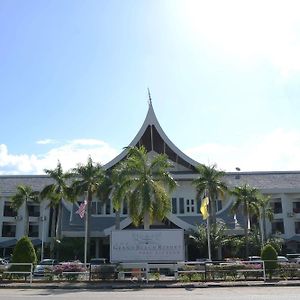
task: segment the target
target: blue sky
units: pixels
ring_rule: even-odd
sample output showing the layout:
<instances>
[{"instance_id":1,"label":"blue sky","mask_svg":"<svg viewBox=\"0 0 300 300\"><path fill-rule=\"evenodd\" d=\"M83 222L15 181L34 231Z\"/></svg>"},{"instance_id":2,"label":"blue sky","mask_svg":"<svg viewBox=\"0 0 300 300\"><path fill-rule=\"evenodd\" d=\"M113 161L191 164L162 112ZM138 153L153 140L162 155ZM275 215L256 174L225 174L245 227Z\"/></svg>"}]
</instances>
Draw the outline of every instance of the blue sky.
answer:
<instances>
[{"instance_id":1,"label":"blue sky","mask_svg":"<svg viewBox=\"0 0 300 300\"><path fill-rule=\"evenodd\" d=\"M42 174L44 168L54 168L59 158L66 169L73 167L78 162L85 162L90 153L95 161L105 163L119 153L133 138L141 126L147 111L147 87L151 90L154 108L162 127L171 140L183 151L199 162L209 164L216 163L222 169L232 172L238 165L243 171L266 170L300 170L300 19L298 15L300 8L298 1L196 1L191 0L113 1L56 0L48 1L28 1L1 0L0 5L0 94L2 128L0 138L0 174Z\"/></svg>"}]
</instances>

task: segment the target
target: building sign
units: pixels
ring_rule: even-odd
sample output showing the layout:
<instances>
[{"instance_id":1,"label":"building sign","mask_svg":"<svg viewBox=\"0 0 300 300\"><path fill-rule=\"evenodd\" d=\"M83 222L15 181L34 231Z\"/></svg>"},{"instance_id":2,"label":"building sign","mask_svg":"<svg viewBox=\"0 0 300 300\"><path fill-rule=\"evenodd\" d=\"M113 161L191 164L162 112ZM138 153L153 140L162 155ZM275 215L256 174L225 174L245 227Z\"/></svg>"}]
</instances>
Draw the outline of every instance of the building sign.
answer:
<instances>
[{"instance_id":1,"label":"building sign","mask_svg":"<svg viewBox=\"0 0 300 300\"><path fill-rule=\"evenodd\" d=\"M171 229L167 230L124 230L114 231L111 233L110 252L110 258L111 262L168 262L183 261L185 260L184 233L182 229Z\"/></svg>"}]
</instances>

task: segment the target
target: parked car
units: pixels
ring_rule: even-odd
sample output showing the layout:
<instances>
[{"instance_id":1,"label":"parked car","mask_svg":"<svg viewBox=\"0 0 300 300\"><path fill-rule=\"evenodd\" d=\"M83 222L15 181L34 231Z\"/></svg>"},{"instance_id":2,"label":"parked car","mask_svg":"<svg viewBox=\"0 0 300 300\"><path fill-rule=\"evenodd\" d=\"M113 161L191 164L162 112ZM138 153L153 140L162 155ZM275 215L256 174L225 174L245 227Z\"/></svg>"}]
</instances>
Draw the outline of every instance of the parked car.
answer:
<instances>
[{"instance_id":1,"label":"parked car","mask_svg":"<svg viewBox=\"0 0 300 300\"><path fill-rule=\"evenodd\" d=\"M299 263L300 261L300 254L298 253L290 253L286 255L286 256L290 262L292 262Z\"/></svg>"},{"instance_id":2,"label":"parked car","mask_svg":"<svg viewBox=\"0 0 300 300\"><path fill-rule=\"evenodd\" d=\"M35 268L33 274L35 276L44 276L47 271L50 272L52 271L54 266L59 264L58 260L54 259L43 259Z\"/></svg>"},{"instance_id":3,"label":"parked car","mask_svg":"<svg viewBox=\"0 0 300 300\"><path fill-rule=\"evenodd\" d=\"M90 260L90 265L98 265L105 264L106 262L106 258L93 258L91 259Z\"/></svg>"},{"instance_id":4,"label":"parked car","mask_svg":"<svg viewBox=\"0 0 300 300\"><path fill-rule=\"evenodd\" d=\"M12 260L12 256L7 256L3 258L7 263L11 263Z\"/></svg>"},{"instance_id":5,"label":"parked car","mask_svg":"<svg viewBox=\"0 0 300 300\"><path fill-rule=\"evenodd\" d=\"M249 256L248 259L250 261L260 261L261 259L261 257L259 256Z\"/></svg>"},{"instance_id":6,"label":"parked car","mask_svg":"<svg viewBox=\"0 0 300 300\"><path fill-rule=\"evenodd\" d=\"M283 263L287 263L290 261L284 256L278 256L277 259L278 262Z\"/></svg>"},{"instance_id":7,"label":"parked car","mask_svg":"<svg viewBox=\"0 0 300 300\"><path fill-rule=\"evenodd\" d=\"M7 270L9 266L8 262L4 259L0 258L0 272L3 272Z\"/></svg>"}]
</instances>

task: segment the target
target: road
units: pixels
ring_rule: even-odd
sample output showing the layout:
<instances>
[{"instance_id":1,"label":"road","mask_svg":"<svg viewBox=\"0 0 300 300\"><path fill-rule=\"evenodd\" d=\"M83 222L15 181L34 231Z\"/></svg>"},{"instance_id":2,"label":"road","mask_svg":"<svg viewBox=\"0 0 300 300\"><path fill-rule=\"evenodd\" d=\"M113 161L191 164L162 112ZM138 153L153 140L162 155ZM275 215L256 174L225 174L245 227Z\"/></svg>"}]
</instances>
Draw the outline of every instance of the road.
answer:
<instances>
[{"instance_id":1,"label":"road","mask_svg":"<svg viewBox=\"0 0 300 300\"><path fill-rule=\"evenodd\" d=\"M70 300L108 299L112 300L169 300L241 300L300 300L300 287L235 287L233 288L208 288L186 289L178 288L174 289L155 289L133 290L66 290L68 289L61 290L57 289L41 290L35 289L31 290L27 289L0 289L0 299L7 300L63 300L61 299Z\"/></svg>"}]
</instances>

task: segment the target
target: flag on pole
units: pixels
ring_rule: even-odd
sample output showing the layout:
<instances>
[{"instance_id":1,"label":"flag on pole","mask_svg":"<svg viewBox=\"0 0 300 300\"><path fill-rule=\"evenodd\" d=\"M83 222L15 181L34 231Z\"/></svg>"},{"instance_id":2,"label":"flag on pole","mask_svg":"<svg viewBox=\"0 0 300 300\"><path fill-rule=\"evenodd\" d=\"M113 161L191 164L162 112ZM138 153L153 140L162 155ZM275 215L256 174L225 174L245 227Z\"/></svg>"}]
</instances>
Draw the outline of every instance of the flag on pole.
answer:
<instances>
[{"instance_id":1,"label":"flag on pole","mask_svg":"<svg viewBox=\"0 0 300 300\"><path fill-rule=\"evenodd\" d=\"M206 220L207 219L209 215L208 212L208 208L209 198L207 197L205 197L202 201L200 209L200 211L202 215L203 220Z\"/></svg>"},{"instance_id":2,"label":"flag on pole","mask_svg":"<svg viewBox=\"0 0 300 300\"><path fill-rule=\"evenodd\" d=\"M80 218L83 218L85 214L86 210L87 202L87 200L83 200L85 201L81 203L77 211L76 212L78 215L79 213Z\"/></svg>"}]
</instances>

